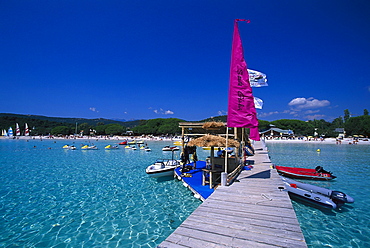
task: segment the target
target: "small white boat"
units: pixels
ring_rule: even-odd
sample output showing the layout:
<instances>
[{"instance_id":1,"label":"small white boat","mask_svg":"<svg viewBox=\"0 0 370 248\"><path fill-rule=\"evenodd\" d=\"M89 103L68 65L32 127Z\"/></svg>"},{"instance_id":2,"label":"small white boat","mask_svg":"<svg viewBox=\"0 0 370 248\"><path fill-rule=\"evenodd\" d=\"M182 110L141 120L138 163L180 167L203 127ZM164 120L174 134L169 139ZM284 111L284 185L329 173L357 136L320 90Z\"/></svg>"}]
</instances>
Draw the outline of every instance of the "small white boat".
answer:
<instances>
[{"instance_id":1,"label":"small white boat","mask_svg":"<svg viewBox=\"0 0 370 248\"><path fill-rule=\"evenodd\" d=\"M128 145L124 148L126 149L137 150L136 146L134 145L132 146Z\"/></svg>"},{"instance_id":2,"label":"small white boat","mask_svg":"<svg viewBox=\"0 0 370 248\"><path fill-rule=\"evenodd\" d=\"M162 148L162 151L176 151L180 149L176 146L166 146Z\"/></svg>"},{"instance_id":3,"label":"small white boat","mask_svg":"<svg viewBox=\"0 0 370 248\"><path fill-rule=\"evenodd\" d=\"M152 151L151 150L151 148L147 147L146 146L144 150L148 152Z\"/></svg>"},{"instance_id":4,"label":"small white boat","mask_svg":"<svg viewBox=\"0 0 370 248\"><path fill-rule=\"evenodd\" d=\"M173 176L174 174L174 169L180 165L179 161L174 159L157 159L155 163L147 167L146 172L149 176L154 177Z\"/></svg>"},{"instance_id":5,"label":"small white boat","mask_svg":"<svg viewBox=\"0 0 370 248\"><path fill-rule=\"evenodd\" d=\"M83 150L97 150L98 148L94 145L91 146L85 145L80 148Z\"/></svg>"},{"instance_id":6,"label":"small white boat","mask_svg":"<svg viewBox=\"0 0 370 248\"><path fill-rule=\"evenodd\" d=\"M73 145L65 145L64 144L63 149L76 150L76 147Z\"/></svg>"},{"instance_id":7,"label":"small white boat","mask_svg":"<svg viewBox=\"0 0 370 248\"><path fill-rule=\"evenodd\" d=\"M104 147L106 148L104 149L119 149L118 145L108 145Z\"/></svg>"},{"instance_id":8,"label":"small white boat","mask_svg":"<svg viewBox=\"0 0 370 248\"><path fill-rule=\"evenodd\" d=\"M77 148L73 145L72 145L67 148L70 150L76 150Z\"/></svg>"}]
</instances>

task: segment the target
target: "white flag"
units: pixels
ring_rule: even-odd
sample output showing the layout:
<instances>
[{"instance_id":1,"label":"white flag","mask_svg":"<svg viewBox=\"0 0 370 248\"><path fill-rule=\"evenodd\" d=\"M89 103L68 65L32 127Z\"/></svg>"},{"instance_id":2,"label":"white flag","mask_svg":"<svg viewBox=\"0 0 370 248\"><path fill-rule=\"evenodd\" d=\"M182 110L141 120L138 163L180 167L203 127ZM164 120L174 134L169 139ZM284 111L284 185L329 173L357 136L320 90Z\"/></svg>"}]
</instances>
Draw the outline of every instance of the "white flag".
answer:
<instances>
[{"instance_id":1,"label":"white flag","mask_svg":"<svg viewBox=\"0 0 370 248\"><path fill-rule=\"evenodd\" d=\"M255 108L258 109L262 109L263 104L263 100L259 98L255 97L254 96L254 100Z\"/></svg>"},{"instance_id":2,"label":"white flag","mask_svg":"<svg viewBox=\"0 0 370 248\"><path fill-rule=\"evenodd\" d=\"M267 82L267 78L266 74L260 72L255 70L247 69L248 70L250 85L252 87L257 87L268 86Z\"/></svg>"}]
</instances>

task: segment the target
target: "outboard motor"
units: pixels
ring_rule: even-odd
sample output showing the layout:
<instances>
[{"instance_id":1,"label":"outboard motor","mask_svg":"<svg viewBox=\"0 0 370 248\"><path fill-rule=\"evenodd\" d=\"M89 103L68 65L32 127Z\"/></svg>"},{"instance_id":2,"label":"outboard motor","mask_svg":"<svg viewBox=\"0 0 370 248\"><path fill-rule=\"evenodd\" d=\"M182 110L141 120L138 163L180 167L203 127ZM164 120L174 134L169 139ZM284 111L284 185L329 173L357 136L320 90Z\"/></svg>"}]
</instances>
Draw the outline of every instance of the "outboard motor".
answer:
<instances>
[{"instance_id":1,"label":"outboard motor","mask_svg":"<svg viewBox=\"0 0 370 248\"><path fill-rule=\"evenodd\" d=\"M317 173L323 173L330 174L333 179L336 178L336 177L332 175L332 172L324 170L325 169L321 166L317 166L315 169Z\"/></svg>"},{"instance_id":2,"label":"outboard motor","mask_svg":"<svg viewBox=\"0 0 370 248\"><path fill-rule=\"evenodd\" d=\"M347 202L348 202L346 194L342 192L338 191L332 191L331 195L330 196L330 197L333 201L334 202L338 205L342 205Z\"/></svg>"}]
</instances>

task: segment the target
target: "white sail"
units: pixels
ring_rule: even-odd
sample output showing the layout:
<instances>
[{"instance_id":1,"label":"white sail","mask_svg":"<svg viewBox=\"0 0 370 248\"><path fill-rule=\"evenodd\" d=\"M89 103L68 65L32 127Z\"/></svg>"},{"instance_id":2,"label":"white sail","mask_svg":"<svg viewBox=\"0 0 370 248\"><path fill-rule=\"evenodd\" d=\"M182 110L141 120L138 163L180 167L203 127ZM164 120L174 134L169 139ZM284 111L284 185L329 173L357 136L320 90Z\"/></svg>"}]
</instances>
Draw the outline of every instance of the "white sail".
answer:
<instances>
[{"instance_id":1,"label":"white sail","mask_svg":"<svg viewBox=\"0 0 370 248\"><path fill-rule=\"evenodd\" d=\"M21 134L20 129L18 123L16 123L16 136L20 136Z\"/></svg>"},{"instance_id":2,"label":"white sail","mask_svg":"<svg viewBox=\"0 0 370 248\"><path fill-rule=\"evenodd\" d=\"M25 123L25 136L29 136L30 134L29 133L29 129L27 123Z\"/></svg>"},{"instance_id":3,"label":"white sail","mask_svg":"<svg viewBox=\"0 0 370 248\"><path fill-rule=\"evenodd\" d=\"M9 127L8 131L8 135L9 137L13 137L13 131L11 127Z\"/></svg>"}]
</instances>

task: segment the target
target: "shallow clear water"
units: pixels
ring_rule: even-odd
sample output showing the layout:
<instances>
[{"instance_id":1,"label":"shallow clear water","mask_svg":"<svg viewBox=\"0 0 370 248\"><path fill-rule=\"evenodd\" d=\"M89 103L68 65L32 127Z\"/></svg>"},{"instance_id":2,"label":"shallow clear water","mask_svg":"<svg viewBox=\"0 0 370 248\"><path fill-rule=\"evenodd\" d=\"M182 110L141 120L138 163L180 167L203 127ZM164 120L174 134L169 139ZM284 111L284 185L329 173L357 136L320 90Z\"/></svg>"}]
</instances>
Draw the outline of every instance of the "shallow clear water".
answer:
<instances>
[{"instance_id":1,"label":"shallow clear water","mask_svg":"<svg viewBox=\"0 0 370 248\"><path fill-rule=\"evenodd\" d=\"M307 243L309 247L370 247L370 213L369 209L370 205L370 146L366 145L341 145L321 144L305 143L301 144L277 143L267 143L270 157L272 162L278 165L313 168L319 165L324 167L325 170L331 171L338 177L334 181L328 182L305 181L312 184L344 192L356 199L354 204L347 204L338 210L332 211L323 210L297 202L293 201L293 205L295 210ZM322 152L317 152L318 148Z\"/></svg>"},{"instance_id":2,"label":"shallow clear water","mask_svg":"<svg viewBox=\"0 0 370 248\"><path fill-rule=\"evenodd\" d=\"M172 144L172 142L148 142L152 152L126 150L122 145L119 150L104 150L105 145L118 143L113 141L92 141L100 150L63 150L62 145L74 143L78 147L87 141L39 140L12 140L0 139L0 247L156 247L182 223L201 203L178 180L159 180L148 177L144 169L158 158L171 158L171 153L160 151L163 146ZM370 146L360 145L298 144L287 144L267 143L272 162L281 165L315 168L319 164L339 177L331 182L310 182L317 185L345 192L355 198L355 204L348 204L336 211L327 211L292 201L309 247L370 247L370 212L368 208L370 204L370 179ZM209 152L198 149L198 159L205 159ZM322 149L319 154L316 149Z\"/></svg>"},{"instance_id":3,"label":"shallow clear water","mask_svg":"<svg viewBox=\"0 0 370 248\"><path fill-rule=\"evenodd\" d=\"M78 140L65 141L61 140L14 140L0 139L0 247L26 247L155 247L176 229L201 203L179 181L169 178L161 180L151 178L146 175L145 168L159 158L171 158L171 152L161 152L163 145L171 145L173 142L147 142L153 152L127 150L121 145L119 150L104 150L106 144L114 144L118 141L92 141L100 150L70 150L62 149L63 145L73 143L77 147L86 142Z\"/></svg>"}]
</instances>

